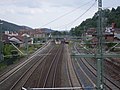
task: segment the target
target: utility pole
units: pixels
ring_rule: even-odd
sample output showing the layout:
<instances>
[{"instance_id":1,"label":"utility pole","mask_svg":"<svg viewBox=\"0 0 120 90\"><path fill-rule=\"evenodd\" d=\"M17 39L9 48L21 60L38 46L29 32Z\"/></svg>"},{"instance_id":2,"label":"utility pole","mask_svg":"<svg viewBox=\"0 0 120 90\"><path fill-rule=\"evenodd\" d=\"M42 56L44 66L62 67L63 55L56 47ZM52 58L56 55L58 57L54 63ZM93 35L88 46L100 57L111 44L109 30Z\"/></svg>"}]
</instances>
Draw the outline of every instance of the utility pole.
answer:
<instances>
[{"instance_id":1,"label":"utility pole","mask_svg":"<svg viewBox=\"0 0 120 90\"><path fill-rule=\"evenodd\" d=\"M28 57L28 36L27 35L23 36L25 37L25 49L27 57Z\"/></svg>"},{"instance_id":2,"label":"utility pole","mask_svg":"<svg viewBox=\"0 0 120 90\"><path fill-rule=\"evenodd\" d=\"M28 58L29 50L28 52L29 46L29 44L28 44L30 36L26 33L22 36L24 36L24 40L25 52Z\"/></svg>"},{"instance_id":3,"label":"utility pole","mask_svg":"<svg viewBox=\"0 0 120 90\"><path fill-rule=\"evenodd\" d=\"M3 34L2 29L2 24L4 23L0 23L0 61L4 60L3 59L3 47L2 36L2 32Z\"/></svg>"},{"instance_id":4,"label":"utility pole","mask_svg":"<svg viewBox=\"0 0 120 90\"><path fill-rule=\"evenodd\" d=\"M100 90L104 90L103 77L103 59L104 61L103 56L103 49L102 51L103 47L103 35L102 22L102 0L98 0L98 14L99 12L98 25L97 35L98 41L98 50L97 54L99 55L97 58L97 89Z\"/></svg>"},{"instance_id":5,"label":"utility pole","mask_svg":"<svg viewBox=\"0 0 120 90\"><path fill-rule=\"evenodd\" d=\"M105 90L105 87L104 82L105 84L104 79L105 79L104 76L104 58L117 58L115 57L120 58L120 55L119 54L115 54L107 53L103 52L103 44L105 43L104 40L103 36L104 38L103 31L103 25L102 16L103 18L102 11L102 0L98 0L98 16L99 14L98 21L97 36L98 43L97 44L97 53L91 54L86 54L81 53L79 54L74 52L76 51L73 51L73 54L71 56L75 58L96 58L97 60L97 90Z\"/></svg>"}]
</instances>

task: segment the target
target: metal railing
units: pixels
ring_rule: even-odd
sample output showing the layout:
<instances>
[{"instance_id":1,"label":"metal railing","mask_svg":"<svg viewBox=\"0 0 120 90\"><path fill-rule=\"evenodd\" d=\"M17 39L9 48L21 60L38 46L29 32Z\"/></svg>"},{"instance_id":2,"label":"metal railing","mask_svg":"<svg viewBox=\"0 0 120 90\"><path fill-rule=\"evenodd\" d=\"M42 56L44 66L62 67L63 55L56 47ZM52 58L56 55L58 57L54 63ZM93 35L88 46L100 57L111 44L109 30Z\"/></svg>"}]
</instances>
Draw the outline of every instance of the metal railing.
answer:
<instances>
[{"instance_id":1,"label":"metal railing","mask_svg":"<svg viewBox=\"0 0 120 90\"><path fill-rule=\"evenodd\" d=\"M22 87L22 90L85 90L83 89L90 90L97 90L96 87L65 87L53 88L26 88Z\"/></svg>"}]
</instances>

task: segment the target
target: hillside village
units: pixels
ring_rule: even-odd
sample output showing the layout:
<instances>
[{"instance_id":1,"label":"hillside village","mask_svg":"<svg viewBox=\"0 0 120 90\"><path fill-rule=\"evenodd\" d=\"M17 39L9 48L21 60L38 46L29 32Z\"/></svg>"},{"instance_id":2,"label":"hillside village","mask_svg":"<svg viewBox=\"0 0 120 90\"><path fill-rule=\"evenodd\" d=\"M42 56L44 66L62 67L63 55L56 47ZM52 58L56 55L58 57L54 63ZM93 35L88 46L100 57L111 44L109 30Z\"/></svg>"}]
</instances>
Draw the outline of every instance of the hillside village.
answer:
<instances>
[{"instance_id":1,"label":"hillside village","mask_svg":"<svg viewBox=\"0 0 120 90\"><path fill-rule=\"evenodd\" d=\"M110 50L114 51L116 49L118 51L120 51L119 47L120 49L119 41L120 43L120 28L116 28L114 23L111 23L113 24L109 27L106 27L103 31L103 37L102 35L103 39L103 44L106 51ZM95 48L98 43L97 32L96 28L90 28L85 31L84 32L82 35L83 39L83 43L89 44L88 45L87 44L88 48L93 48L91 49Z\"/></svg>"},{"instance_id":2,"label":"hillside village","mask_svg":"<svg viewBox=\"0 0 120 90\"><path fill-rule=\"evenodd\" d=\"M110 43L120 41L120 28L116 28L114 27L114 23L110 26L112 27L106 27L103 31L104 38L106 42L112 42ZM94 39L98 37L96 37L97 35L97 30L94 28L90 28L84 32L83 35L84 35L90 39L88 40L91 40L94 44L96 40ZM91 39L89 38L92 37Z\"/></svg>"},{"instance_id":3,"label":"hillside village","mask_svg":"<svg viewBox=\"0 0 120 90\"><path fill-rule=\"evenodd\" d=\"M4 43L8 43L7 44L11 42L20 47L23 47L25 42L25 41L26 36L28 40L28 44L33 44L34 43L36 38L39 40L38 38L43 38L41 39L45 38L48 33L43 31L44 30L39 29L35 29L33 30L20 30L16 32L17 31L5 31L3 35L3 39L2 37Z\"/></svg>"}]
</instances>

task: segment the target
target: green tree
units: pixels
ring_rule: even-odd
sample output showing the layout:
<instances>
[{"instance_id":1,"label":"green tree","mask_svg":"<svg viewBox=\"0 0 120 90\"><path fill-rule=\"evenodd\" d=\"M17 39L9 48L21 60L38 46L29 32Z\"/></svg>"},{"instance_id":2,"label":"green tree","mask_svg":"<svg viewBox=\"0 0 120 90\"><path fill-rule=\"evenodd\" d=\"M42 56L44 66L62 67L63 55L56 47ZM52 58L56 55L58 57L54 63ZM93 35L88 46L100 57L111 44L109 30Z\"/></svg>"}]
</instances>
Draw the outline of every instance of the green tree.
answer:
<instances>
[{"instance_id":1,"label":"green tree","mask_svg":"<svg viewBox=\"0 0 120 90\"><path fill-rule=\"evenodd\" d=\"M14 50L14 47L13 46L9 44L5 44L3 50L3 54L6 55L11 55L11 50Z\"/></svg>"},{"instance_id":2,"label":"green tree","mask_svg":"<svg viewBox=\"0 0 120 90\"><path fill-rule=\"evenodd\" d=\"M116 24L116 28L120 28L120 6L119 6L115 9L116 8L112 8L112 10L107 9L103 10L102 9L102 14L105 21L104 22L105 24L103 25L107 26L111 26L113 22L114 23ZM70 32L72 35L78 35L76 36L81 35L81 32L82 34L85 26L87 28L85 29L92 28L97 28L98 22L98 17L99 15L97 11L92 18L89 18L84 21L79 25L74 28L71 29Z\"/></svg>"}]
</instances>

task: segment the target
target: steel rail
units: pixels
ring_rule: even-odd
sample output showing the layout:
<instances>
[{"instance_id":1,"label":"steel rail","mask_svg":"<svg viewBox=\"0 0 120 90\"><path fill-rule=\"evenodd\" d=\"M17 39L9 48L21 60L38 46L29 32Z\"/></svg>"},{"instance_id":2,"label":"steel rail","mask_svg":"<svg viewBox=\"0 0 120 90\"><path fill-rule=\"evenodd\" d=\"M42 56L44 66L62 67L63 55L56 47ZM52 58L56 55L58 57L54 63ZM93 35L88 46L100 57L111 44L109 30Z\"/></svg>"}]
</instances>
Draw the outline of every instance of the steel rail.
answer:
<instances>
[{"instance_id":1,"label":"steel rail","mask_svg":"<svg viewBox=\"0 0 120 90\"><path fill-rule=\"evenodd\" d=\"M44 59L44 64L43 64L42 64L41 68L41 72L39 76L38 81L36 85L38 87L39 87L40 81L41 80L44 69L43 66L44 65L45 65L45 63L47 59L45 61ZM55 47L54 48L55 50Z\"/></svg>"},{"instance_id":2,"label":"steel rail","mask_svg":"<svg viewBox=\"0 0 120 90\"><path fill-rule=\"evenodd\" d=\"M72 90L74 90L74 88L75 87L74 84L73 84L74 82L72 82L72 79L70 74L70 68L69 67L73 67L73 70L76 77L76 78L81 88L78 89L83 90L83 88L82 85L77 75L77 73L75 72L73 63L72 63L72 60L68 54L69 59L67 60L67 65L66 65L67 71L68 71L68 75L71 85L73 88ZM68 49L67 49L67 53L69 53ZM71 61L71 63L69 61ZM69 66L70 64L71 66ZM67 47L68 48L68 47ZM76 90L76 89L75 90Z\"/></svg>"},{"instance_id":3,"label":"steel rail","mask_svg":"<svg viewBox=\"0 0 120 90\"><path fill-rule=\"evenodd\" d=\"M54 50L52 50L52 52L49 54L50 55L50 57L46 57L46 59L44 60L44 62L43 61L41 65L39 65L39 67L38 67L39 69L35 70L39 72L35 72L33 75L32 74L30 79L32 80L34 78L34 74L36 75L37 73L40 72L39 74L37 75L37 77L36 77L37 79L35 80L36 82L34 82L34 85L32 84L31 85L33 85L33 86L30 86L30 87L36 87L37 88L37 87L43 87L43 85L42 85L44 81L44 78L45 78L46 74L44 74L45 73L45 70L49 70L46 67L48 67L49 68L49 63L51 63L51 60L54 58L54 56L52 56L56 54L57 48L54 46ZM30 85L29 83L30 80L28 81L28 84L25 84L24 87L29 87L28 85ZM48 65L45 65L48 64ZM41 80L43 80L41 81ZM48 61L49 61L49 62ZM47 71L46 71L47 72ZM36 73L36 74L35 74ZM43 77L42 77L43 76ZM41 83L42 82L42 83Z\"/></svg>"},{"instance_id":4,"label":"steel rail","mask_svg":"<svg viewBox=\"0 0 120 90\"><path fill-rule=\"evenodd\" d=\"M43 68L42 67L46 61L48 57L46 56L45 57L41 62L36 68L27 80L23 85L24 87L32 75L34 72L35 74L36 69L39 68L39 65L41 70L42 68L41 72L42 74ZM53 52L55 49L55 47L51 47L51 48L47 53L46 55L48 55L52 54L49 52ZM41 77L41 75L40 75L37 83L34 87L36 86L39 87L39 84L37 84L41 82L39 81ZM49 53L50 53L51 54L49 54Z\"/></svg>"},{"instance_id":5,"label":"steel rail","mask_svg":"<svg viewBox=\"0 0 120 90\"><path fill-rule=\"evenodd\" d=\"M3 82L9 78L13 73L14 75L14 71L15 72L19 69L20 69L30 62L32 59L32 58L36 56L36 53L37 55L40 51L41 50L47 46L48 45L45 45L43 46L34 53L32 55L30 58L23 62L15 68L13 68L9 71L7 71L2 74L0 74L0 84L2 84L2 82Z\"/></svg>"},{"instance_id":6,"label":"steel rail","mask_svg":"<svg viewBox=\"0 0 120 90\"><path fill-rule=\"evenodd\" d=\"M91 79L89 77L84 71L81 66L80 66L78 62L76 62L77 64L77 65L81 71L82 73L83 71L83 73L86 78L86 80L90 81L88 82L87 83L91 82L89 83L93 85L93 87L89 87L89 89L95 89L96 87L95 83L93 83ZM83 88L83 90L85 90L87 88L84 84L84 82L82 82L82 80L80 78L82 78L82 75L79 79L79 75L78 74L76 70L76 66L73 64L74 67L74 70L77 76L79 81L81 84ZM75 63L73 61L72 61L72 63ZM76 61L78 60L74 60Z\"/></svg>"},{"instance_id":7,"label":"steel rail","mask_svg":"<svg viewBox=\"0 0 120 90\"><path fill-rule=\"evenodd\" d=\"M28 80L24 83L23 87L37 87L35 88L40 87L39 85L40 81L43 71L43 66L44 66L46 61L51 57L48 56L52 54L53 51L54 53L55 47L51 50L52 51L47 54L44 55L48 55L41 63L42 64L38 65L39 66L35 69L37 70L34 70L34 71L30 77L28 78L30 79L26 79ZM36 75L37 73L37 77ZM50 53L51 54L49 54L49 53ZM32 81L32 82L31 83L31 81Z\"/></svg>"},{"instance_id":8,"label":"steel rail","mask_svg":"<svg viewBox=\"0 0 120 90\"><path fill-rule=\"evenodd\" d=\"M96 77L98 76L89 68L88 67L84 62L81 58L81 60L82 62L91 73ZM107 87L107 88L111 89L110 86L109 86L105 83L104 83ZM80 53L79 49L77 47L73 47L77 49L76 50ZM91 66L91 64L84 58L89 65ZM95 72L97 69L94 68ZM90 53L92 52L88 52L86 53Z\"/></svg>"},{"instance_id":9,"label":"steel rail","mask_svg":"<svg viewBox=\"0 0 120 90\"><path fill-rule=\"evenodd\" d=\"M81 73L82 71L84 75L88 80L89 81L90 81L90 83L94 86L90 88L96 88L96 87L95 83L90 79L92 78L89 78L89 77L83 69L76 59L75 60L77 64L77 65L81 71ZM72 59L72 63L74 67L74 69L76 72L77 76L78 76L77 72L75 68L75 66L73 61ZM73 47L77 52L78 50L76 47L76 42L75 45ZM82 85L83 87L84 85L81 81L80 79L80 81ZM78 77L78 79L79 79L79 78ZM88 83L88 82L87 82L87 83Z\"/></svg>"},{"instance_id":10,"label":"steel rail","mask_svg":"<svg viewBox=\"0 0 120 90\"><path fill-rule=\"evenodd\" d=\"M48 78L53 65L57 56L58 54L59 56L60 49L61 48L59 48L54 57L51 63L46 76L45 81L43 85L43 88L45 88L47 83Z\"/></svg>"},{"instance_id":11,"label":"steel rail","mask_svg":"<svg viewBox=\"0 0 120 90\"><path fill-rule=\"evenodd\" d=\"M105 79L112 84L119 89L120 89L120 87L113 82L111 80L104 76ZM95 69L93 70L98 70L93 66L85 59L88 64L93 68ZM105 83L104 83L110 90L111 88L111 87ZM96 77L98 76L96 75L95 75ZM83 61L83 63L84 63L84 62ZM88 67L88 69L89 69L89 68ZM92 72L92 71L91 70L91 72Z\"/></svg>"},{"instance_id":12,"label":"steel rail","mask_svg":"<svg viewBox=\"0 0 120 90\"><path fill-rule=\"evenodd\" d=\"M30 77L32 74L36 69L44 60L47 56L43 56L42 59L40 58L37 59L40 60L41 59L41 61L37 62L36 60L36 63L32 63L34 64L30 66L22 75L14 84L15 85L11 85L13 86L9 89L12 90L15 88L22 78L24 78L25 75L32 69L32 70L29 75L24 81L22 84L23 87L24 85ZM48 53L54 49L55 48L51 48L48 52ZM21 87L20 86L20 88L21 88Z\"/></svg>"},{"instance_id":13,"label":"steel rail","mask_svg":"<svg viewBox=\"0 0 120 90\"><path fill-rule=\"evenodd\" d=\"M120 87L110 80L106 77L104 76L105 79L109 81L107 82L109 82L119 89L120 89ZM95 70L98 70L92 65L84 58L89 65ZM88 67L83 61L82 59L82 61L91 72L97 77L98 76L89 69L91 68L88 68ZM105 83L104 83L107 87L107 88L111 89L111 87ZM76 49L79 53L80 52L78 48L77 50L77 46ZM87 53L89 53L88 50ZM91 52L90 51L90 53L91 53Z\"/></svg>"},{"instance_id":14,"label":"steel rail","mask_svg":"<svg viewBox=\"0 0 120 90\"><path fill-rule=\"evenodd\" d=\"M28 61L26 61L21 64L15 68L6 73L4 74L6 75L2 75L2 77L0 79L1 79L0 84L4 83L6 81L12 76L25 66L33 60L31 59Z\"/></svg>"},{"instance_id":15,"label":"steel rail","mask_svg":"<svg viewBox=\"0 0 120 90\"><path fill-rule=\"evenodd\" d=\"M98 76L91 70L90 71L90 67L89 69L88 67L83 60L81 60L88 70L96 77ZM111 87L105 83L104 83L107 87L108 88L111 90ZM95 69L94 69L95 71L97 70ZM85 60L87 59L83 59ZM110 82L112 82L111 80ZM88 61L86 61L86 62L87 62ZM91 65L90 64L90 66L91 66ZM93 67L92 66L92 68L93 68Z\"/></svg>"},{"instance_id":16,"label":"steel rail","mask_svg":"<svg viewBox=\"0 0 120 90\"><path fill-rule=\"evenodd\" d=\"M43 88L30 88L30 90L83 90L83 87L74 87L72 86L72 87L59 87L57 88L54 86L52 88L45 88L44 86ZM68 60L66 61L65 67L66 67L67 70L67 74L70 80L71 85L72 85L72 81L70 77L70 71L68 70ZM58 65L56 63L58 63L59 62L59 60L56 60L56 63L54 62L54 64L56 64L56 66ZM29 89L26 89L26 88L22 87L23 90L29 90ZM56 73L54 73L54 79L53 80L55 80L55 75ZM60 59L59 56L61 55L59 54L58 58ZM57 67L55 71L56 72L57 69ZM86 89L88 89L87 87ZM61 51L62 54L62 51Z\"/></svg>"},{"instance_id":17,"label":"steel rail","mask_svg":"<svg viewBox=\"0 0 120 90\"><path fill-rule=\"evenodd\" d=\"M56 75L59 62L62 55L63 49L63 44L61 48L60 46L60 50L59 53L57 57L55 68L55 72L54 73L52 86L54 89L55 85Z\"/></svg>"},{"instance_id":18,"label":"steel rail","mask_svg":"<svg viewBox=\"0 0 120 90\"><path fill-rule=\"evenodd\" d=\"M69 67L68 64L69 64L67 59L66 64L67 76L68 76L70 85L73 87L74 87L73 82L72 84L72 79L70 77L70 71L68 67Z\"/></svg>"},{"instance_id":19,"label":"steel rail","mask_svg":"<svg viewBox=\"0 0 120 90\"><path fill-rule=\"evenodd\" d=\"M44 71L43 67L42 69L43 65L45 65L45 63L47 59L45 60L44 61L41 67L41 72L39 77L38 80L37 85L35 86L39 87L40 82L42 74L43 74L43 69Z\"/></svg>"}]
</instances>

